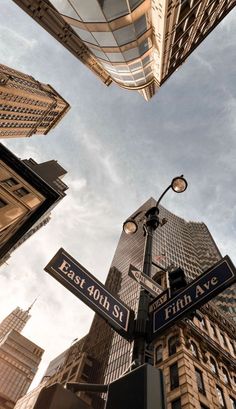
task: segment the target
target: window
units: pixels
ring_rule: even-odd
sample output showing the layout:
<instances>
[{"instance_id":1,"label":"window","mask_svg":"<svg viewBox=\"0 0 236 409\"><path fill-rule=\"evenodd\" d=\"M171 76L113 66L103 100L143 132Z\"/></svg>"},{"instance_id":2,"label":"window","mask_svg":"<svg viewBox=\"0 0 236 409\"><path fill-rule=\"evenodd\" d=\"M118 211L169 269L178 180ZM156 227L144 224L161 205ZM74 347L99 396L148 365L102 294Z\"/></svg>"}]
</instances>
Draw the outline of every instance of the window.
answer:
<instances>
[{"instance_id":1,"label":"window","mask_svg":"<svg viewBox=\"0 0 236 409\"><path fill-rule=\"evenodd\" d=\"M225 336L222 332L221 334L222 342L225 347L227 347L227 344Z\"/></svg>"},{"instance_id":2,"label":"window","mask_svg":"<svg viewBox=\"0 0 236 409\"><path fill-rule=\"evenodd\" d=\"M217 333L215 328L211 323L211 327L213 334L213 336L217 338Z\"/></svg>"},{"instance_id":3,"label":"window","mask_svg":"<svg viewBox=\"0 0 236 409\"><path fill-rule=\"evenodd\" d=\"M211 372L218 376L218 371L217 366L215 361L211 356L210 359Z\"/></svg>"},{"instance_id":4,"label":"window","mask_svg":"<svg viewBox=\"0 0 236 409\"><path fill-rule=\"evenodd\" d=\"M8 179L7 179L2 182L3 184L8 186L11 187L19 184L18 183L14 178L10 178Z\"/></svg>"},{"instance_id":5,"label":"window","mask_svg":"<svg viewBox=\"0 0 236 409\"><path fill-rule=\"evenodd\" d=\"M207 330L206 322L204 317L203 316L200 322L201 322L201 325L202 329Z\"/></svg>"},{"instance_id":6,"label":"window","mask_svg":"<svg viewBox=\"0 0 236 409\"><path fill-rule=\"evenodd\" d=\"M14 190L14 192L18 197L22 197L30 193L29 192L29 191L23 187L20 188L16 190Z\"/></svg>"},{"instance_id":7,"label":"window","mask_svg":"<svg viewBox=\"0 0 236 409\"><path fill-rule=\"evenodd\" d=\"M236 355L236 350L235 345L233 341L230 341L231 346L234 354Z\"/></svg>"},{"instance_id":8,"label":"window","mask_svg":"<svg viewBox=\"0 0 236 409\"><path fill-rule=\"evenodd\" d=\"M234 398L230 396L229 399L230 399L231 407L232 409L236 409L236 399L234 399Z\"/></svg>"},{"instance_id":9,"label":"window","mask_svg":"<svg viewBox=\"0 0 236 409\"><path fill-rule=\"evenodd\" d=\"M230 382L229 375L225 368L223 367L222 366L222 370L224 381L226 384L230 385Z\"/></svg>"},{"instance_id":10,"label":"window","mask_svg":"<svg viewBox=\"0 0 236 409\"><path fill-rule=\"evenodd\" d=\"M115 37L118 44L118 45L122 45L133 41L137 38L136 37L134 30L134 26L130 24L131 25L126 26L116 30L113 32L114 36Z\"/></svg>"},{"instance_id":11,"label":"window","mask_svg":"<svg viewBox=\"0 0 236 409\"><path fill-rule=\"evenodd\" d=\"M204 395L205 395L205 388L204 386L202 372L197 368L195 368L196 377L198 389L198 391Z\"/></svg>"},{"instance_id":12,"label":"window","mask_svg":"<svg viewBox=\"0 0 236 409\"><path fill-rule=\"evenodd\" d=\"M0 199L0 208L2 208L6 206L7 205L7 201L6 203L1 197Z\"/></svg>"},{"instance_id":13,"label":"window","mask_svg":"<svg viewBox=\"0 0 236 409\"><path fill-rule=\"evenodd\" d=\"M170 382L171 390L172 390L179 386L179 381L178 370L178 366L177 361L176 363L170 366Z\"/></svg>"},{"instance_id":14,"label":"window","mask_svg":"<svg viewBox=\"0 0 236 409\"><path fill-rule=\"evenodd\" d=\"M179 398L171 402L171 409L181 409L181 399Z\"/></svg>"},{"instance_id":15,"label":"window","mask_svg":"<svg viewBox=\"0 0 236 409\"><path fill-rule=\"evenodd\" d=\"M216 386L217 395L219 403L220 403L220 407L223 409L226 408L225 401L222 389L218 386Z\"/></svg>"},{"instance_id":16,"label":"window","mask_svg":"<svg viewBox=\"0 0 236 409\"><path fill-rule=\"evenodd\" d=\"M191 346L190 347L193 355L199 360L199 354L198 349L195 343L193 342L191 342Z\"/></svg>"},{"instance_id":17,"label":"window","mask_svg":"<svg viewBox=\"0 0 236 409\"><path fill-rule=\"evenodd\" d=\"M111 20L115 19L121 16L129 13L129 12L126 0L121 0L117 1L111 0L100 0L98 1L108 21ZM87 0L84 0L84 1L87 7ZM93 7L95 6L90 6Z\"/></svg>"},{"instance_id":18,"label":"window","mask_svg":"<svg viewBox=\"0 0 236 409\"><path fill-rule=\"evenodd\" d=\"M169 356L174 355L176 352L177 337L175 336L173 336L169 338L168 343L168 348Z\"/></svg>"},{"instance_id":19,"label":"window","mask_svg":"<svg viewBox=\"0 0 236 409\"><path fill-rule=\"evenodd\" d=\"M162 345L161 345L157 346L157 347L155 351L155 361L156 363L160 363L162 361L163 357L163 349Z\"/></svg>"}]
</instances>

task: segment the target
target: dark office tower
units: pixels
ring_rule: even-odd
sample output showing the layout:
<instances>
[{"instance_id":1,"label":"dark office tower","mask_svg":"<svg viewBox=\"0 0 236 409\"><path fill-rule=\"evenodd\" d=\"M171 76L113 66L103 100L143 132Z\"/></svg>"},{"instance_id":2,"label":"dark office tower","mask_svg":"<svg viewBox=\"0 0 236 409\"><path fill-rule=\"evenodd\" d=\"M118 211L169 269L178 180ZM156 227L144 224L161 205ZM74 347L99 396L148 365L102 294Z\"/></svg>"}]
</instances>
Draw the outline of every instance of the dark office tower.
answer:
<instances>
[{"instance_id":1,"label":"dark office tower","mask_svg":"<svg viewBox=\"0 0 236 409\"><path fill-rule=\"evenodd\" d=\"M34 134L42 134L46 135L50 130L56 126L68 111L70 107L68 103L49 85L41 83L31 76L27 75L6 66L0 64L0 138L11 138L30 137Z\"/></svg>"},{"instance_id":2,"label":"dark office tower","mask_svg":"<svg viewBox=\"0 0 236 409\"><path fill-rule=\"evenodd\" d=\"M51 212L56 205L66 196L65 191L69 188L62 180L63 176L67 173L57 162L56 160L52 160L38 164L34 159L25 160L21 160L0 143L0 246L0 265L7 261L11 253L42 227L49 222Z\"/></svg>"},{"instance_id":3,"label":"dark office tower","mask_svg":"<svg viewBox=\"0 0 236 409\"><path fill-rule=\"evenodd\" d=\"M159 88L163 84L228 13L235 6L235 0L108 0L17 0L13 0L17 4L51 34L77 58L95 73L107 85L113 82L125 89L138 91L148 101Z\"/></svg>"},{"instance_id":4,"label":"dark office tower","mask_svg":"<svg viewBox=\"0 0 236 409\"><path fill-rule=\"evenodd\" d=\"M153 266L152 277L166 288L166 275L161 273L161 268L181 267L185 272L188 280L190 281L216 263L222 257L213 239L204 223L188 222L160 206L160 219L167 218L167 223L155 230L153 248L153 260L160 268ZM108 383L120 377L130 366L132 362L132 345L110 329L108 325L97 316L95 316L89 333L86 339L84 350L97 360L99 369L91 368L90 379L94 382ZM142 222L145 211L156 203L154 199L150 199L133 214L141 211L136 220L139 221L139 229L135 235L127 235L122 232L110 269L106 284L110 291L117 295L130 307L136 311L138 306L140 287L135 281L128 276L128 272L130 264L142 270L145 239L142 227ZM95 399L93 403L94 408L100 408L101 402ZM222 316L226 317L224 312L219 320L223 320ZM235 333L229 335L233 339ZM216 314L220 316L216 308Z\"/></svg>"}]
</instances>

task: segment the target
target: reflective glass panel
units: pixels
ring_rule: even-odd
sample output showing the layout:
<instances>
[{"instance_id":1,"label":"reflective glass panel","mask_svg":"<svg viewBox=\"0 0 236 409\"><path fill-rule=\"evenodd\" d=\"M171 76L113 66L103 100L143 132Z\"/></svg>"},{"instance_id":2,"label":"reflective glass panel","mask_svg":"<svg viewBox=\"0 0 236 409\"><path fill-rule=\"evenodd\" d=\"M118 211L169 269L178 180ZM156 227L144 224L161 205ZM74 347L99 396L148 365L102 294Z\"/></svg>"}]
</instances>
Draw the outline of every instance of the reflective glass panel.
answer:
<instances>
[{"instance_id":1,"label":"reflective glass panel","mask_svg":"<svg viewBox=\"0 0 236 409\"><path fill-rule=\"evenodd\" d=\"M79 36L83 41L91 43L97 45L97 42L90 32L89 32L86 30L81 29L77 27L72 26L73 29Z\"/></svg>"},{"instance_id":2,"label":"reflective glass panel","mask_svg":"<svg viewBox=\"0 0 236 409\"><path fill-rule=\"evenodd\" d=\"M107 52L106 54L110 61L115 62L120 62L124 61L124 58L122 54L120 53L109 53Z\"/></svg>"},{"instance_id":3,"label":"reflective glass panel","mask_svg":"<svg viewBox=\"0 0 236 409\"><path fill-rule=\"evenodd\" d=\"M101 51L91 47L89 47L92 52L96 57L106 60L108 60L107 56L106 55L106 54Z\"/></svg>"},{"instance_id":4,"label":"reflective glass panel","mask_svg":"<svg viewBox=\"0 0 236 409\"><path fill-rule=\"evenodd\" d=\"M149 43L148 39L146 40L139 45L139 49L140 55L144 54L149 48Z\"/></svg>"},{"instance_id":5,"label":"reflective glass panel","mask_svg":"<svg viewBox=\"0 0 236 409\"><path fill-rule=\"evenodd\" d=\"M127 26L114 31L114 35L117 41L118 45L122 45L133 41L136 39L136 35L134 30L134 26L131 24Z\"/></svg>"},{"instance_id":6,"label":"reflective glass panel","mask_svg":"<svg viewBox=\"0 0 236 409\"><path fill-rule=\"evenodd\" d=\"M147 26L146 17L144 14L143 16L134 22L134 25L136 33L138 37L144 33L147 29Z\"/></svg>"},{"instance_id":7,"label":"reflective glass panel","mask_svg":"<svg viewBox=\"0 0 236 409\"><path fill-rule=\"evenodd\" d=\"M96 39L98 43L99 44L103 47L113 46L117 46L117 43L112 33L110 32L92 32L93 35Z\"/></svg>"},{"instance_id":8,"label":"reflective glass panel","mask_svg":"<svg viewBox=\"0 0 236 409\"><path fill-rule=\"evenodd\" d=\"M50 0L51 3L60 13L65 15L79 20L79 17L73 8L68 2L67 0Z\"/></svg>"},{"instance_id":9,"label":"reflective glass panel","mask_svg":"<svg viewBox=\"0 0 236 409\"><path fill-rule=\"evenodd\" d=\"M129 12L126 0L98 0L99 3L104 13L107 20L109 21L117 18L129 13ZM85 2L87 1L89 0L85 0Z\"/></svg>"},{"instance_id":10,"label":"reflective glass panel","mask_svg":"<svg viewBox=\"0 0 236 409\"><path fill-rule=\"evenodd\" d=\"M106 20L97 1L98 0L70 0L73 5L75 9L78 13L83 21L88 22L105 22Z\"/></svg>"},{"instance_id":11,"label":"reflective glass panel","mask_svg":"<svg viewBox=\"0 0 236 409\"><path fill-rule=\"evenodd\" d=\"M137 7L137 6L143 2L143 0L129 0L129 2L131 10L132 10Z\"/></svg>"},{"instance_id":12,"label":"reflective glass panel","mask_svg":"<svg viewBox=\"0 0 236 409\"><path fill-rule=\"evenodd\" d=\"M125 60L128 61L136 58L140 56L138 48L133 48L131 49L123 52L123 53Z\"/></svg>"},{"instance_id":13,"label":"reflective glass panel","mask_svg":"<svg viewBox=\"0 0 236 409\"><path fill-rule=\"evenodd\" d=\"M136 69L141 69L142 67L142 65L140 61L135 63L131 65L130 64L130 69L132 72L138 70Z\"/></svg>"}]
</instances>

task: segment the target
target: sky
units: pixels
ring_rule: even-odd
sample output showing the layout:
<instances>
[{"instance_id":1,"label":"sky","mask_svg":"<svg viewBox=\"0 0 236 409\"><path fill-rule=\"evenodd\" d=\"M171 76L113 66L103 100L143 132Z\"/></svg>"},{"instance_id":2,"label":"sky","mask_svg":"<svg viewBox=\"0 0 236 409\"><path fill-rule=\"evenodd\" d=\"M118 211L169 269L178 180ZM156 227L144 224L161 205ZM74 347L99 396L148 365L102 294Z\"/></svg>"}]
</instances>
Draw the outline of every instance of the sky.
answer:
<instances>
[{"instance_id":1,"label":"sky","mask_svg":"<svg viewBox=\"0 0 236 409\"><path fill-rule=\"evenodd\" d=\"M11 0L1 0L0 29L0 47L1 63L33 76L37 80L51 85L71 104L71 109L59 124L46 135L36 135L30 138L0 141L21 159L33 158L38 162L56 159L68 172L63 180L69 187L67 195L53 211L51 221L14 252L6 265L0 267L0 321L17 306L26 309L36 297L39 297L31 312L32 316L22 334L46 350L32 387L38 384L50 361L68 347L75 338L80 338L88 332L94 314L91 310L44 271L45 267L61 246L101 281L105 281L122 228L123 221L151 196L157 199L174 177L183 173L188 182L188 190L179 196L170 190L161 203L169 210L187 220L206 223L224 257L227 253L236 264L235 234L236 230L236 192L235 185L236 163L236 79L235 62L236 18L235 11L231 12L171 77L148 103L137 93L128 91L113 85L107 87L91 72Z\"/></svg>"}]
</instances>

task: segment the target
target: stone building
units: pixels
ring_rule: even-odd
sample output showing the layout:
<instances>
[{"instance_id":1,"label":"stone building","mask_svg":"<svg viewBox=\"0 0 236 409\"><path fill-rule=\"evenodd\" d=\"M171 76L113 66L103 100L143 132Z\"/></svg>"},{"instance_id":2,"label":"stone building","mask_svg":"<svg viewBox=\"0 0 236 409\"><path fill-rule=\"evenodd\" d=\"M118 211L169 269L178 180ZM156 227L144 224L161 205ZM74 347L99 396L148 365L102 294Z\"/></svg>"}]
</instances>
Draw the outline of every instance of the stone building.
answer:
<instances>
[{"instance_id":1,"label":"stone building","mask_svg":"<svg viewBox=\"0 0 236 409\"><path fill-rule=\"evenodd\" d=\"M65 191L69 188L61 179L67 172L54 160L49 161L39 164L32 159L22 161L0 143L0 265L4 263L9 258L11 253L49 221L51 212L56 205L66 196Z\"/></svg>"},{"instance_id":2,"label":"stone building","mask_svg":"<svg viewBox=\"0 0 236 409\"><path fill-rule=\"evenodd\" d=\"M0 64L0 138L11 138L30 137L34 134L42 134L46 135L51 129L55 127L68 111L70 107L68 103L49 85L41 83L29 75L20 72L6 66Z\"/></svg>"}]
</instances>

